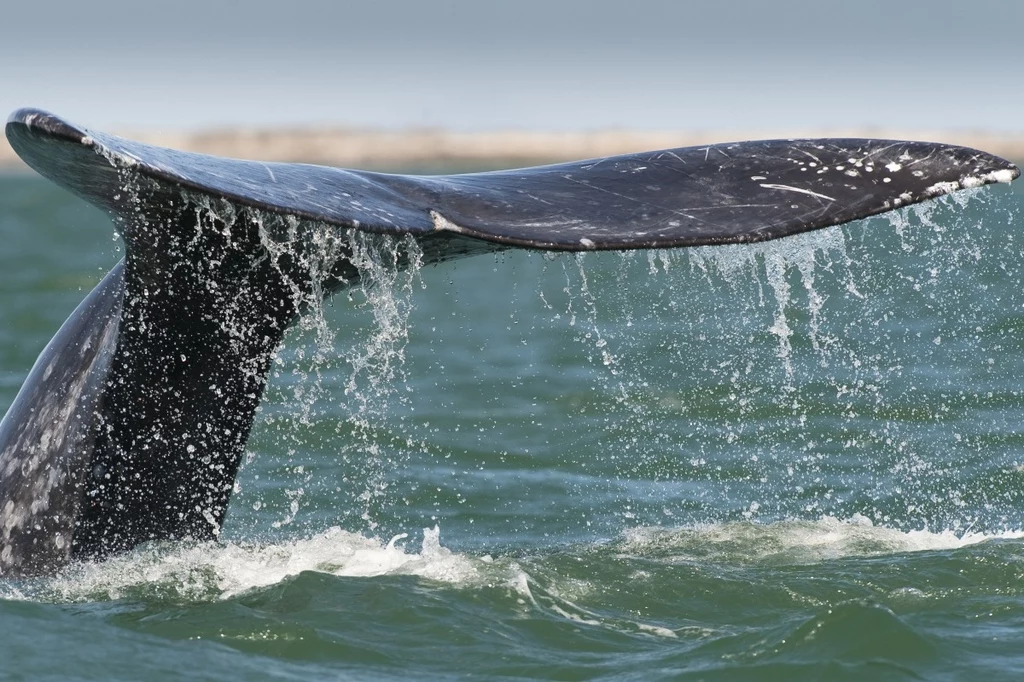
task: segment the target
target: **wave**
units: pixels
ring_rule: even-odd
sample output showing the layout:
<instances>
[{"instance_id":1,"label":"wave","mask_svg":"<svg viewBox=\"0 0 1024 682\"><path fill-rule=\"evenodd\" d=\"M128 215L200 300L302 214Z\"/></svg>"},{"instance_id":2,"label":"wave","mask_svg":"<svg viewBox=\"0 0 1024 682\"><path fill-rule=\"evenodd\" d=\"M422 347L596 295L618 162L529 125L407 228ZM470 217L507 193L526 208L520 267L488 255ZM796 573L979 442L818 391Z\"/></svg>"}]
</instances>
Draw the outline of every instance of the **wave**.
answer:
<instances>
[{"instance_id":1,"label":"wave","mask_svg":"<svg viewBox=\"0 0 1024 682\"><path fill-rule=\"evenodd\" d=\"M161 598L172 601L204 601L229 598L251 590L275 585L309 570L349 577L368 577L390 575L409 575L449 584L465 583L477 575L478 568L492 562L489 556L475 558L452 552L440 545L438 527L424 529L420 551L411 550L400 542L408 538L404 533L384 542L335 527L308 538L268 544L244 543L161 544L142 547L132 552L102 562L73 565L55 576L9 585L0 592L3 598L71 602Z\"/></svg>"},{"instance_id":2,"label":"wave","mask_svg":"<svg viewBox=\"0 0 1024 682\"><path fill-rule=\"evenodd\" d=\"M826 516L816 520L786 520L769 523L760 523L751 521L716 523L682 528L640 527L626 531L623 540L618 546L620 553L680 561L707 561L742 564L761 563L775 564L786 563L803 564L850 557L862 557L913 552L953 550L991 540L1024 538L1023 530L1006 530L995 532L981 532L945 530L902 530L876 525L867 517L855 513L849 520Z\"/></svg>"},{"instance_id":3,"label":"wave","mask_svg":"<svg viewBox=\"0 0 1024 682\"><path fill-rule=\"evenodd\" d=\"M536 604L537 590L558 592L558 582L580 582L561 575L566 556L601 561L639 559L664 564L694 563L743 566L758 565L808 564L844 558L957 549L992 540L1024 539L1024 531L1010 530L995 533L915 530L905 531L875 525L858 514L849 519L787 520L772 523L730 522L684 527L639 527L625 531L617 541L579 544L528 557L497 557L456 552L441 545L439 527L425 529L418 549L412 547L405 533L386 540L367 537L335 527L308 538L272 543L153 544L100 563L73 565L55 576L0 584L0 599L54 602L75 602L129 599L181 602L215 601L283 583L302 573L312 571L343 577L412 576L455 588L503 587L520 599Z\"/></svg>"}]
</instances>

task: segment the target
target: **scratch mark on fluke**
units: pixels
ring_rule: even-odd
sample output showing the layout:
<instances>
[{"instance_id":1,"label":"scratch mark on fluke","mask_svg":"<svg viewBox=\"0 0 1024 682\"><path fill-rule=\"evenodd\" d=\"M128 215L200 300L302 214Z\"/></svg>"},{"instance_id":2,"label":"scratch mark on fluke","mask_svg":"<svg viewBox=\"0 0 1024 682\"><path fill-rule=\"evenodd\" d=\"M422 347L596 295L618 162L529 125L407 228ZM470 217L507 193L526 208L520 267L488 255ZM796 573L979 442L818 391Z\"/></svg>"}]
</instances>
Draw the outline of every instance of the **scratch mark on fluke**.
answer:
<instances>
[{"instance_id":1,"label":"scratch mark on fluke","mask_svg":"<svg viewBox=\"0 0 1024 682\"><path fill-rule=\"evenodd\" d=\"M820 198L832 202L836 201L836 199L832 197L804 188L795 187L779 184L761 183L761 188L795 192Z\"/></svg>"}]
</instances>

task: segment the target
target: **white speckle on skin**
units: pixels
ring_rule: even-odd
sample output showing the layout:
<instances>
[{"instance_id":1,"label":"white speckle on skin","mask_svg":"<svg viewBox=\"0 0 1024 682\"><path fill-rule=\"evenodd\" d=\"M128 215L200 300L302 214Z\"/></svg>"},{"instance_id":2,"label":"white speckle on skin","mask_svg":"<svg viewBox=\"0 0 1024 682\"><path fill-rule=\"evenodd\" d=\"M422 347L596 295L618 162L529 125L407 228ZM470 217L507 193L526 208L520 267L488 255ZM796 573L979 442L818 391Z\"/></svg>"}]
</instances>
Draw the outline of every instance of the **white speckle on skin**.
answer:
<instances>
[{"instance_id":1,"label":"white speckle on skin","mask_svg":"<svg viewBox=\"0 0 1024 682\"><path fill-rule=\"evenodd\" d=\"M767 180L767 176L754 175L749 178L753 181Z\"/></svg>"},{"instance_id":2,"label":"white speckle on skin","mask_svg":"<svg viewBox=\"0 0 1024 682\"><path fill-rule=\"evenodd\" d=\"M581 245L587 248L594 248L596 243L587 238L582 238L578 241Z\"/></svg>"},{"instance_id":3,"label":"white speckle on skin","mask_svg":"<svg viewBox=\"0 0 1024 682\"><path fill-rule=\"evenodd\" d=\"M976 176L968 176L961 179L959 184L964 188L974 188L993 183L1010 183L1015 177L1014 171L1009 169L1003 169Z\"/></svg>"},{"instance_id":4,"label":"white speckle on skin","mask_svg":"<svg viewBox=\"0 0 1024 682\"><path fill-rule=\"evenodd\" d=\"M925 194L929 196L936 196L950 193L960 189L967 184L962 185L961 182L951 181L937 182L925 189ZM971 185L974 186L978 186L983 183L979 183L979 185Z\"/></svg>"},{"instance_id":5,"label":"white speckle on skin","mask_svg":"<svg viewBox=\"0 0 1024 682\"><path fill-rule=\"evenodd\" d=\"M894 162L890 162L884 167L889 171L893 173L897 172L902 169L902 165L898 163Z\"/></svg>"},{"instance_id":6,"label":"white speckle on skin","mask_svg":"<svg viewBox=\"0 0 1024 682\"><path fill-rule=\"evenodd\" d=\"M1000 169L1002 170L993 171L979 177L985 182L1004 183L1009 183L1013 181L1018 174L1015 170L1009 169Z\"/></svg>"},{"instance_id":7,"label":"white speckle on skin","mask_svg":"<svg viewBox=\"0 0 1024 682\"><path fill-rule=\"evenodd\" d=\"M913 199L912 195L908 192L903 192L900 196L893 200L893 206L898 207L903 204L911 202Z\"/></svg>"}]
</instances>

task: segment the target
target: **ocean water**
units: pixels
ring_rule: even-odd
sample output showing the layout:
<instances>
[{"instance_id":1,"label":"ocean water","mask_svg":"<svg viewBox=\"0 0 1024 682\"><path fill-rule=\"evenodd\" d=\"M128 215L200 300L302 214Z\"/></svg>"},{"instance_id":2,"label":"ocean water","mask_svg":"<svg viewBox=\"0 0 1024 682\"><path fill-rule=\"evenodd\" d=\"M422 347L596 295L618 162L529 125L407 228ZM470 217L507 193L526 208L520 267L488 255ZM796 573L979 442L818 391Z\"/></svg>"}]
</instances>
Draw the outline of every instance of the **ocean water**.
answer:
<instances>
[{"instance_id":1,"label":"ocean water","mask_svg":"<svg viewBox=\"0 0 1024 682\"><path fill-rule=\"evenodd\" d=\"M153 544L101 564L74 566L51 578L0 581L0 679L398 680L455 678L583 680L1012 680L1024 678L1024 294L1023 190L998 186L831 230L752 247L554 257L520 252L465 260L392 276L378 270L374 287L341 293L304 319L280 352L219 544ZM35 357L66 316L122 253L105 216L39 178L7 174L0 182L0 404L9 405Z\"/></svg>"}]
</instances>

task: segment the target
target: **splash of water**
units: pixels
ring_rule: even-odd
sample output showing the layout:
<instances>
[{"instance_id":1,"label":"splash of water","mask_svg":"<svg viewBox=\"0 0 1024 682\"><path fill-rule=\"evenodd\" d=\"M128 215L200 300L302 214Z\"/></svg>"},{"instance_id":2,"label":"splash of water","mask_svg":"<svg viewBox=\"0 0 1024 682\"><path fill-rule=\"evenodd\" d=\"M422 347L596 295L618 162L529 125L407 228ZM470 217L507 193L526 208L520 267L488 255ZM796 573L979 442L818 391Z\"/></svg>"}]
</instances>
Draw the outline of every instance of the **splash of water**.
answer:
<instances>
[{"instance_id":1,"label":"splash of water","mask_svg":"<svg viewBox=\"0 0 1024 682\"><path fill-rule=\"evenodd\" d=\"M419 551L400 545L406 536L397 536L386 542L333 527L311 537L272 544L246 543L147 546L97 564L76 564L55 576L31 581L19 586L6 584L4 598L64 602L103 601L158 594L164 599L187 602L224 600L252 590L277 584L289 577L312 570L339 576L366 577L389 575L409 575L449 584L473 584L492 560L489 556L475 558L453 552L441 545L439 528L424 528Z\"/></svg>"},{"instance_id":2,"label":"splash of water","mask_svg":"<svg viewBox=\"0 0 1024 682\"><path fill-rule=\"evenodd\" d=\"M475 556L450 550L441 543L439 527L423 528L418 547L403 534L386 541L333 527L309 537L273 543L165 544L145 546L101 563L76 564L53 576L2 585L4 599L71 603L139 599L189 603L225 600L282 582L307 570L343 577L414 576L461 589L490 589L502 585L518 596L520 604L576 622L600 625L624 632L644 632L671 638L672 633L640 621L610 619L577 603L602 588L571 574L562 560L565 548L526 558ZM1013 530L995 532L901 531L876 525L861 515L846 518L824 517L813 520L791 520L772 523L734 522L675 527L643 526L624 531L619 539L572 547L568 556L616 565L635 558L653 564L693 564L726 567L754 565L803 565L856 557L875 557L906 553L954 550L996 540L1021 540L1024 532Z\"/></svg>"},{"instance_id":3,"label":"splash of water","mask_svg":"<svg viewBox=\"0 0 1024 682\"><path fill-rule=\"evenodd\" d=\"M413 306L412 294L417 283L423 284L419 274L423 264L423 255L418 243L411 235L398 239L387 235L353 232L350 236L351 260L360 272L359 292L363 298L362 305L371 309L375 325L366 340L345 354L351 368L351 373L345 386L345 393L356 401L358 416L383 415L388 411L388 400L395 395L397 387L405 378L404 372L405 350L409 334L409 316Z\"/></svg>"},{"instance_id":4,"label":"splash of water","mask_svg":"<svg viewBox=\"0 0 1024 682\"><path fill-rule=\"evenodd\" d=\"M375 529L374 510L389 501L388 474L416 448L415 439L395 435L394 411L409 399L402 387L412 293L418 280L421 257L413 240L345 231L272 216L262 219L280 221L266 228L270 258L280 258L299 241L310 243L301 262L314 284L309 294L295 289L296 300L306 312L276 361L292 373L286 411L271 418L288 423L289 454L299 457L311 429L324 420L336 420L335 434L342 434L336 455L359 474L343 482L363 489L356 496L366 527ZM839 341L822 332L827 300L816 284L823 270L844 280L847 293L862 301L845 234L838 228L756 245L648 252L647 269L654 277L668 279L687 273L704 277L711 286L739 289L753 283L773 318L761 331L775 337L780 371L786 376L780 393L795 393L798 353L792 340L804 333L793 314L806 295L807 337L823 363ZM627 435L614 444L635 455L638 440L654 450L675 446L664 434L649 438L660 416L647 404L633 399L653 382L631 358L629 338L607 330L602 319L608 297L586 266L587 256L577 256L572 263L562 258L566 300L564 314L599 369L598 378L621 412L611 424L623 424ZM360 272L350 291L350 299L373 319L363 341L339 352L323 299L327 276L338 257L349 257ZM916 234L901 234L904 244L918 249L936 246L943 238L943 220L933 219L933 204L909 208L886 217L899 233L911 221L933 228L927 244ZM296 478L286 487L283 514L276 525L288 525L298 517L312 476L300 463L289 470ZM744 394L736 372L729 370L740 419L726 428L729 444L743 442L745 425L740 422L758 398ZM671 372L688 372L685 344L689 328L673 332L680 338L676 349L663 358ZM347 400L341 417L337 417L333 387L342 386ZM207 206L220 222L233 220L226 206ZM637 262L637 256L625 255L617 277L624 278L628 264ZM663 405L684 405L684 397L668 396ZM626 327L642 312L628 311ZM854 362L874 363L870 358L856 358ZM677 296L672 305L687 305ZM946 200L960 204L964 196Z\"/></svg>"},{"instance_id":5,"label":"splash of water","mask_svg":"<svg viewBox=\"0 0 1024 682\"><path fill-rule=\"evenodd\" d=\"M360 470L362 491L355 496L363 508L361 517L373 530L372 508L387 496L386 474L400 465L402 456L381 446L380 430L393 425L393 412L407 400L401 388L405 380L404 367L410 313L422 263L422 252L413 238L368 233L273 216L259 216L260 236L272 259L285 261L294 269L297 244L302 278L313 283L307 287L291 283L295 306L304 311L275 358L274 380L280 380L290 396L271 395L270 401L279 407L264 417L264 424L286 424L279 436L293 460L303 450L311 428L333 421L337 444L336 457ZM354 344L341 348L329 321L330 291L334 287L339 260L346 260L356 272L347 283L347 298L358 312L368 313L368 330ZM298 515L307 486L314 485L311 472L301 464L288 469L298 479L285 491L287 509L273 527L290 525ZM339 409L336 388L340 381L345 399ZM290 376L281 375L284 368L290 368Z\"/></svg>"},{"instance_id":6,"label":"splash of water","mask_svg":"<svg viewBox=\"0 0 1024 682\"><path fill-rule=\"evenodd\" d=\"M367 338L344 353L352 370L345 384L345 393L355 405L349 417L355 441L343 444L342 451L363 456L364 488L357 498L363 505L361 518L372 531L378 526L372 515L375 505L386 503L388 492L387 475L403 462L409 451L403 449L391 457L381 446L377 427L388 418L394 400L403 405L408 398L398 390L404 382L405 349L409 335L409 316L413 307L413 294L422 266L422 253L417 242L410 235L400 240L389 236L355 233L351 240L352 260L361 273L359 293L363 299L362 304L372 312L374 325Z\"/></svg>"},{"instance_id":7,"label":"splash of water","mask_svg":"<svg viewBox=\"0 0 1024 682\"><path fill-rule=\"evenodd\" d=\"M821 351L819 338L820 314L825 300L815 288L815 269L820 264L831 268L834 262L839 262L849 275L850 260L847 254L844 234L839 227L796 235L785 239L747 245L731 245L716 247L698 247L689 252L691 266L710 277L712 272L717 272L728 282L733 284L750 273L758 277L759 264L763 265L764 278L774 294L776 309L774 321L767 330L778 338L778 356L782 362L787 380L791 382L793 375L791 338L794 332L787 317L787 308L794 303L788 272L794 268L798 272L807 296L807 306L810 317L810 337L814 350ZM792 384L787 382L787 388L792 390Z\"/></svg>"},{"instance_id":8,"label":"splash of water","mask_svg":"<svg viewBox=\"0 0 1024 682\"><path fill-rule=\"evenodd\" d=\"M612 277L610 268L586 268L588 261L608 256L589 253L581 263L564 263L565 281L560 292L540 291L556 323L568 321L591 359L597 398L616 398L605 405L590 403L587 411L601 417L600 455L619 476L706 482L707 504L719 507L735 495L735 514L766 519L862 513L877 522L902 528L1000 528L999 513L979 512L979 518L963 513L966 497L994 499L991 509L1007 509L1000 470L991 473L998 491L976 490L983 478L964 477L984 447L981 433L969 447L957 411L987 399L965 387L941 387L907 373L927 372L928 357L947 364L951 352L982 352L983 327L971 301L991 287L1003 252L983 251L989 234L983 225L999 218L1000 205L975 189L879 216L851 228L834 228L761 244L626 254ZM650 276L642 308L635 293L638 265ZM610 368L590 351L599 339L615 362ZM936 453L936 431L951 430L944 452ZM887 258L886 243L912 256ZM804 428L811 419L832 424L827 430ZM695 519L692 512L667 507L665 513ZM914 339L929 333L924 358ZM624 501L621 517L629 522L635 515ZM828 370L803 371L811 362ZM932 333L919 318L939 325ZM662 310L674 326L661 324ZM1004 407L988 393L997 412Z\"/></svg>"},{"instance_id":9,"label":"splash of water","mask_svg":"<svg viewBox=\"0 0 1024 682\"><path fill-rule=\"evenodd\" d=\"M760 243L707 246L675 250L652 250L646 252L648 274L669 276L673 270L683 266L701 274L710 287L726 286L736 289L752 281L759 287L766 284L774 299L775 315L765 331L776 337L778 357L787 380L784 390L791 390L794 375L792 338L799 332L792 325L790 311L801 304L808 317L807 337L822 366L827 366L829 350L841 342L822 333L822 316L827 296L815 285L818 272L825 271L833 278L840 277L847 295L863 300L866 296L859 290L855 264L848 253L846 234L843 227L833 227ZM943 209L955 209L954 217L972 203L986 203L988 196L983 187L957 192L887 213L873 220L888 222L900 237L904 251L934 250L943 247L942 256L949 261L947 269L967 261L976 262L982 258L977 244L948 245L948 215L937 215ZM592 292L585 265L585 254L576 254L576 275L566 270L566 284L563 290L567 297L565 310L570 326L576 326L578 314L584 313L587 330L580 340L601 348L600 359L613 375L620 373L617 358L628 354L628 347L612 348L613 336L600 327L601 302L608 298L605 291L599 299ZM619 272L620 281L625 279L629 264L636 258L632 251L621 254L624 265ZM941 275L942 268L930 268L929 283L935 284ZM798 299L793 287L794 276L799 279L804 296ZM560 316L541 290L540 295L546 307ZM766 302L762 292L760 302Z\"/></svg>"}]
</instances>

